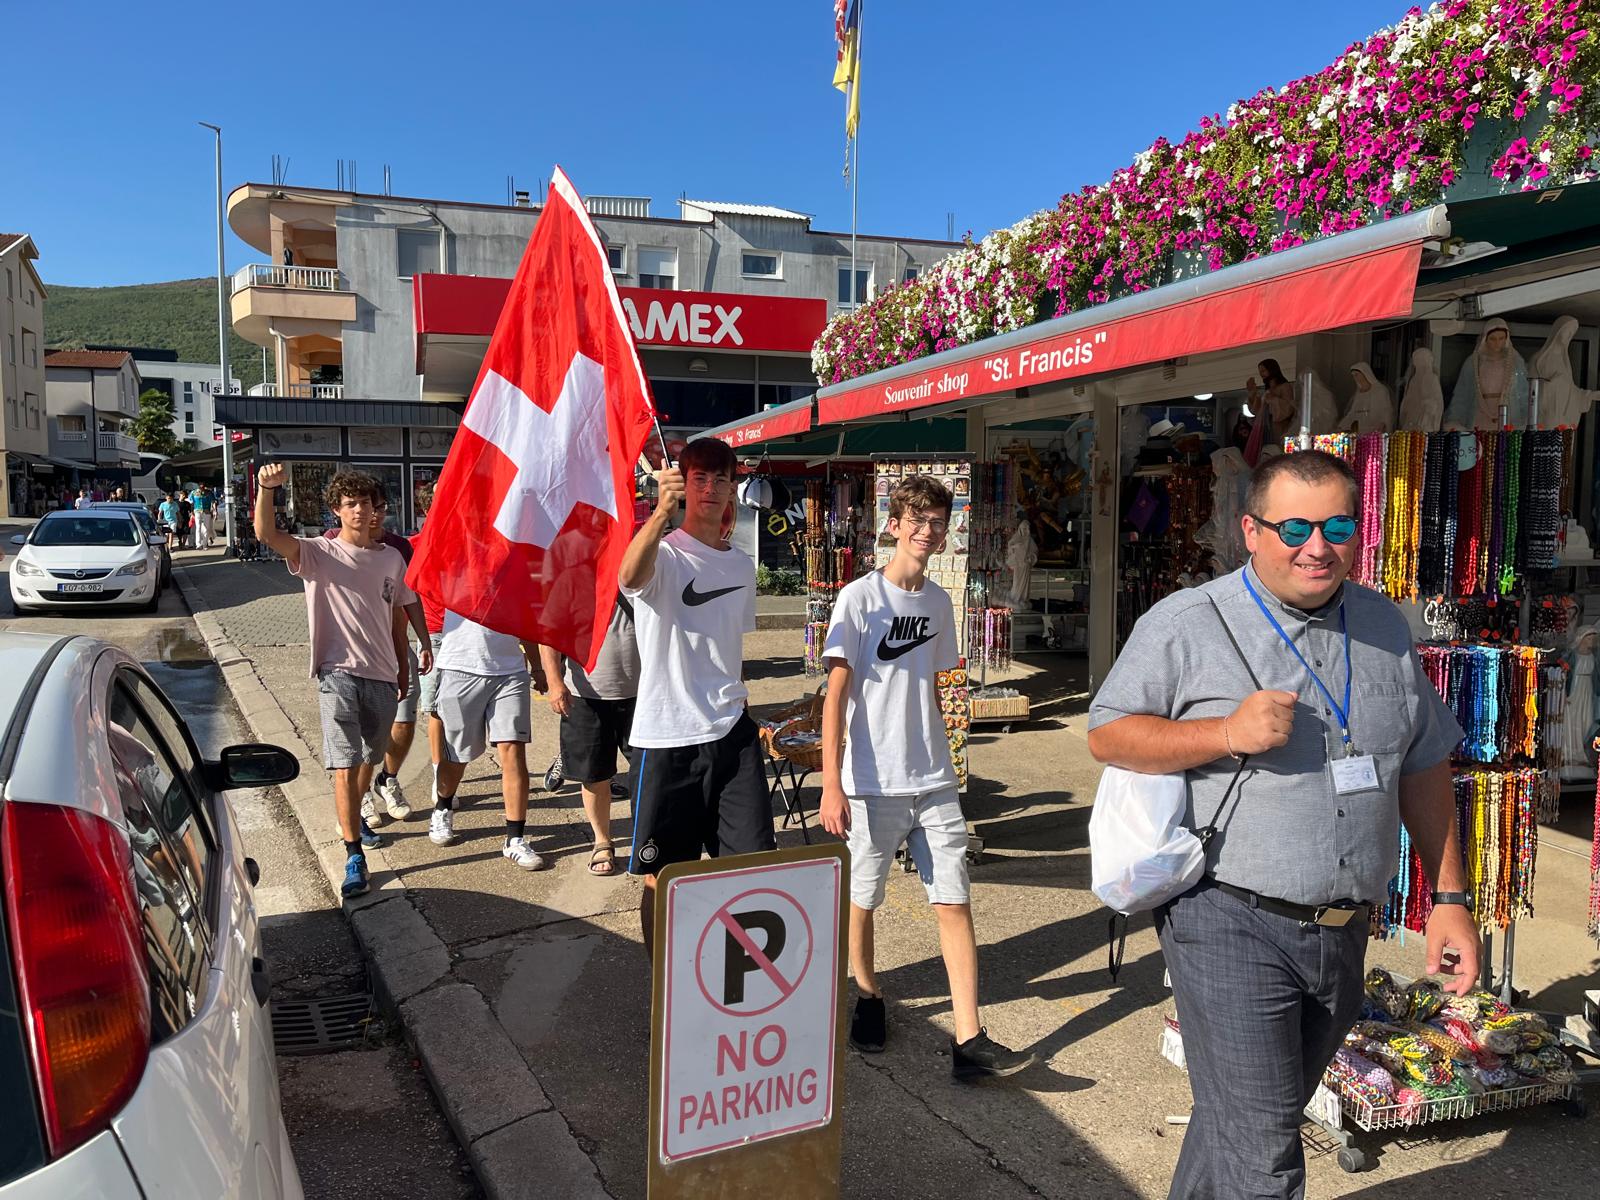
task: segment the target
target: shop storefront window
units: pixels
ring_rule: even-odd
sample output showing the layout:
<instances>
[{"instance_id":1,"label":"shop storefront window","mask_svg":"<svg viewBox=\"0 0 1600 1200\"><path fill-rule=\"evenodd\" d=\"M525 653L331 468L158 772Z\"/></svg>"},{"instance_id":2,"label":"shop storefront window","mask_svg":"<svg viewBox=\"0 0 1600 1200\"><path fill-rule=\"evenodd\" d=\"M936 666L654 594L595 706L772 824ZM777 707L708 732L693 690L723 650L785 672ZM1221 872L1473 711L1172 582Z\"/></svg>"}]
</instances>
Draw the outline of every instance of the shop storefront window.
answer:
<instances>
[{"instance_id":1,"label":"shop storefront window","mask_svg":"<svg viewBox=\"0 0 1600 1200\"><path fill-rule=\"evenodd\" d=\"M441 472L442 467L415 465L411 467L412 520L409 529L414 532L420 528L432 506L435 485Z\"/></svg>"},{"instance_id":2,"label":"shop storefront window","mask_svg":"<svg viewBox=\"0 0 1600 1200\"><path fill-rule=\"evenodd\" d=\"M669 380L651 380L651 386L662 423L685 428L709 428L752 413L754 409L754 386L748 382L701 380Z\"/></svg>"}]
</instances>

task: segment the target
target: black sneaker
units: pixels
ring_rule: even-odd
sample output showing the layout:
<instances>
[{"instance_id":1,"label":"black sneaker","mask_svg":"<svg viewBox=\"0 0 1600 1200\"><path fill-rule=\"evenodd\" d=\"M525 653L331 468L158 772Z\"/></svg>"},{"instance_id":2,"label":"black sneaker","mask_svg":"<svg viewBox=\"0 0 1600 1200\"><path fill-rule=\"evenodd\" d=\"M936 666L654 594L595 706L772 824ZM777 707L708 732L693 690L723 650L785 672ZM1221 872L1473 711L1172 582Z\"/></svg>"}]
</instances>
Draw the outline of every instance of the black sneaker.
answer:
<instances>
[{"instance_id":1,"label":"black sneaker","mask_svg":"<svg viewBox=\"0 0 1600 1200\"><path fill-rule=\"evenodd\" d=\"M952 1074L957 1079L971 1079L983 1076L1003 1077L1017 1073L1034 1064L1036 1056L1030 1052L1014 1051L994 1041L988 1036L986 1028L982 1028L977 1036L961 1044L951 1039Z\"/></svg>"},{"instance_id":2,"label":"black sneaker","mask_svg":"<svg viewBox=\"0 0 1600 1200\"><path fill-rule=\"evenodd\" d=\"M610 795L613 800L621 800L628 799L630 795L629 787L619 782L614 781L610 783Z\"/></svg>"},{"instance_id":3,"label":"black sneaker","mask_svg":"<svg viewBox=\"0 0 1600 1200\"><path fill-rule=\"evenodd\" d=\"M882 1053L886 1040L886 1007L882 996L859 995L851 1023L850 1044L864 1053Z\"/></svg>"}]
</instances>

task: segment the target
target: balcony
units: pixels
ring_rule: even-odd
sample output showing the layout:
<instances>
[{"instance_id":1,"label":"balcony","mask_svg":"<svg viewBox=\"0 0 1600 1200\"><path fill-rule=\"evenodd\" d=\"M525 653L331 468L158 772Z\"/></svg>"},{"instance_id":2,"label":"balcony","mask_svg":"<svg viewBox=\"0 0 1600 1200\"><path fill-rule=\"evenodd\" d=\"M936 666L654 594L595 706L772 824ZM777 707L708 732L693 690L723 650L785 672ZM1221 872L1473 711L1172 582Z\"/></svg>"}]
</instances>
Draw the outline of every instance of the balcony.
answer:
<instances>
[{"instance_id":1,"label":"balcony","mask_svg":"<svg viewBox=\"0 0 1600 1200\"><path fill-rule=\"evenodd\" d=\"M118 432L96 431L97 460L104 461L109 458L137 460L139 455L137 440L132 436Z\"/></svg>"},{"instance_id":2,"label":"balcony","mask_svg":"<svg viewBox=\"0 0 1600 1200\"><path fill-rule=\"evenodd\" d=\"M327 400L342 400L343 388L342 384L297 384L281 385L270 383L253 385L249 390L249 395L255 397L276 397L296 399Z\"/></svg>"},{"instance_id":3,"label":"balcony","mask_svg":"<svg viewBox=\"0 0 1600 1200\"><path fill-rule=\"evenodd\" d=\"M356 320L356 298L337 268L250 264L235 272L231 281L231 316L235 331L256 345L271 345L274 333L290 338L313 334L339 339L344 324Z\"/></svg>"}]
</instances>

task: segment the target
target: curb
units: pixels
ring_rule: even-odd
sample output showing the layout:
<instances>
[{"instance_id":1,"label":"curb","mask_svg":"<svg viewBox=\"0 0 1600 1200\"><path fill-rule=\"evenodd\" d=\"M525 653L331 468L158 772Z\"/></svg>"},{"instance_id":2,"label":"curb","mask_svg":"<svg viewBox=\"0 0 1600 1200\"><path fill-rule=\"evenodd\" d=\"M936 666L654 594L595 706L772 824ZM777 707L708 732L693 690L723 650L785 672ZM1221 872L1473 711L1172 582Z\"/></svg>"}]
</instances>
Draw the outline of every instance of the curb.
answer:
<instances>
[{"instance_id":1,"label":"curb","mask_svg":"<svg viewBox=\"0 0 1600 1200\"><path fill-rule=\"evenodd\" d=\"M376 1000L400 1025L420 1062L448 1124L467 1154L478 1182L490 1200L518 1200L555 1195L583 1200L609 1200L610 1196L592 1162L478 989L453 978L450 952L413 903L401 877L380 849L367 852L372 886L366 895L341 902L359 948L370 965ZM257 675L253 661L232 642L181 564L173 563L173 576L201 636L253 736L288 750L301 763L302 776L280 787L336 896L343 878L345 850L330 821L330 792L319 763L280 704Z\"/></svg>"}]
</instances>

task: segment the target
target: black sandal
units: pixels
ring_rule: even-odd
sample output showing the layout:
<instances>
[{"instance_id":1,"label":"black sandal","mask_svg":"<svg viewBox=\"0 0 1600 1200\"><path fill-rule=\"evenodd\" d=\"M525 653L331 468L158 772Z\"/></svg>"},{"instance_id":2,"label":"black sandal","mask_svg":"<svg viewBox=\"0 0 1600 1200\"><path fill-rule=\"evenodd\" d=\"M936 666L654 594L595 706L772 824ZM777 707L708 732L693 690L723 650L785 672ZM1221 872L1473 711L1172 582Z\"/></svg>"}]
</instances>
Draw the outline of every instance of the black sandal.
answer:
<instances>
[{"instance_id":1,"label":"black sandal","mask_svg":"<svg viewBox=\"0 0 1600 1200\"><path fill-rule=\"evenodd\" d=\"M597 877L613 877L617 872L616 860L613 843L607 843L603 845L597 845L592 852L588 867L589 873ZM597 870L601 866L605 866L605 870Z\"/></svg>"}]
</instances>

